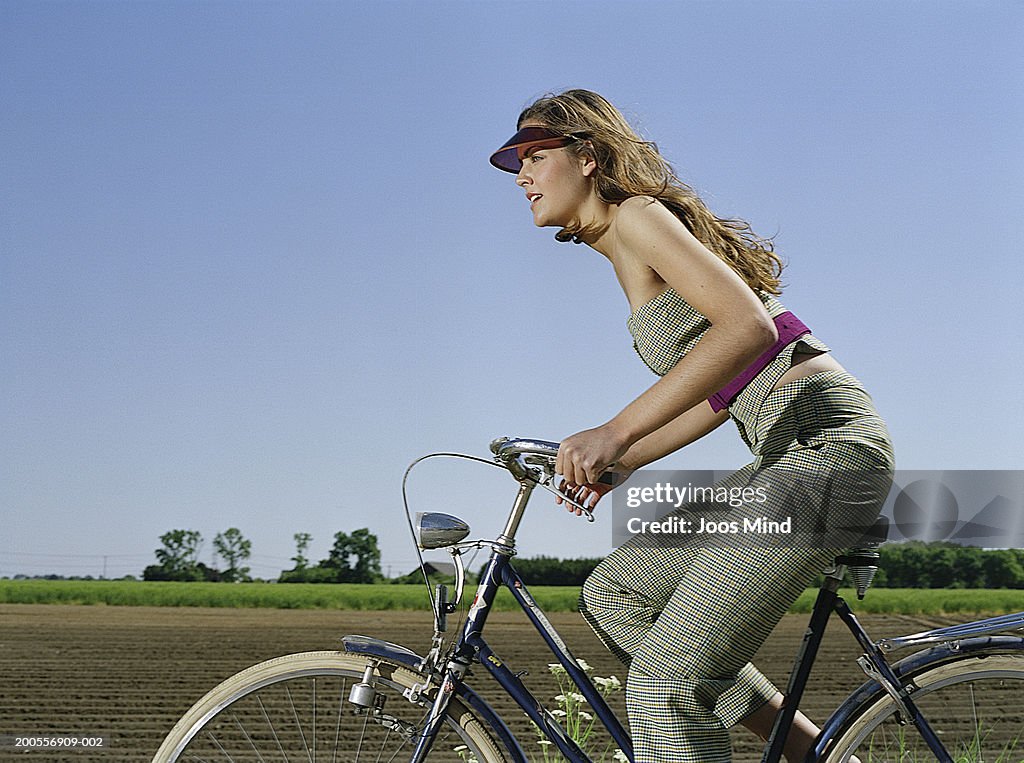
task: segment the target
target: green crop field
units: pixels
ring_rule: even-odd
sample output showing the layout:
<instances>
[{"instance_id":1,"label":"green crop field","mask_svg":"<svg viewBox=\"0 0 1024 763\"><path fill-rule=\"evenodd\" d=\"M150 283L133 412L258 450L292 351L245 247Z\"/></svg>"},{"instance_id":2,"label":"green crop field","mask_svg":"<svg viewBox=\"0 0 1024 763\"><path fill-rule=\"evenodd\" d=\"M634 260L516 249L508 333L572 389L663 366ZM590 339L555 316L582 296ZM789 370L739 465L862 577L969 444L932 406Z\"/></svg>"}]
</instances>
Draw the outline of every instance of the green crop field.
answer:
<instances>
[{"instance_id":1,"label":"green crop field","mask_svg":"<svg viewBox=\"0 0 1024 763\"><path fill-rule=\"evenodd\" d=\"M0 603L181 607L377 610L429 610L425 587L412 585L298 584L252 583L237 584L189 582L0 580ZM856 611L867 613L912 614L976 614L1024 611L1024 590L942 589L877 589L870 590L864 601L857 602L851 591L844 592ZM554 612L575 611L579 588L536 586L529 590L543 609ZM793 612L809 612L816 592L808 590L793 607ZM496 605L498 610L513 610L516 606L508 591L501 591ZM473 588L467 587L467 598L472 599Z\"/></svg>"},{"instance_id":2,"label":"green crop field","mask_svg":"<svg viewBox=\"0 0 1024 763\"><path fill-rule=\"evenodd\" d=\"M169 582L42 580L0 580L0 603L105 605L120 606L255 608L300 609L333 609L367 611L400 610L430 610L425 587L413 585L318 584ZM579 589L572 587L539 587L536 593L544 608L554 611L570 611L574 609ZM516 606L508 591L501 591L497 605L498 610L510 610ZM467 597L472 598L473 588L467 586Z\"/></svg>"}]
</instances>

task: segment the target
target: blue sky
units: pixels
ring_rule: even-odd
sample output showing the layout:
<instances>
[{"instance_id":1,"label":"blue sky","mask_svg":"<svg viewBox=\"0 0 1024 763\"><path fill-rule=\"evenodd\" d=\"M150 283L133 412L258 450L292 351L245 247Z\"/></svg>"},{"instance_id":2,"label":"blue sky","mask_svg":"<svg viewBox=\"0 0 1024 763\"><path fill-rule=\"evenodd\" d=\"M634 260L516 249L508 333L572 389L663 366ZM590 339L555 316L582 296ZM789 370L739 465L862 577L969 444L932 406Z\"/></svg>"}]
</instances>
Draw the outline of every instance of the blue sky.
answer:
<instances>
[{"instance_id":1,"label":"blue sky","mask_svg":"<svg viewBox=\"0 0 1024 763\"><path fill-rule=\"evenodd\" d=\"M788 263L784 300L868 387L893 432L900 467L916 469L1013 469L1023 467L1018 439L1024 420L1019 219L1024 203L1024 6L1017 2L133 2L5 0L0 15L0 574L140 574L167 529L202 531L209 562L214 534L236 525L253 542L252 573L270 577L291 565L294 532L312 533L311 557L325 557L335 532L367 526L380 537L384 567L397 575L415 563L401 511L400 476L413 457L441 449L486 455L489 439L506 433L556 439L605 421L654 380L634 355L625 327L626 303L604 258L535 228L513 178L490 168L485 157L512 132L519 109L545 91L588 86L614 101L720 215L739 215L770 236ZM431 460L411 476L412 509L459 513L483 536L498 532L513 486L497 469ZM520 535L524 555L598 556L611 548L610 523L585 524L537 501ZM668 466L722 469L744 464L746 453L730 424L667 462Z\"/></svg>"}]
</instances>

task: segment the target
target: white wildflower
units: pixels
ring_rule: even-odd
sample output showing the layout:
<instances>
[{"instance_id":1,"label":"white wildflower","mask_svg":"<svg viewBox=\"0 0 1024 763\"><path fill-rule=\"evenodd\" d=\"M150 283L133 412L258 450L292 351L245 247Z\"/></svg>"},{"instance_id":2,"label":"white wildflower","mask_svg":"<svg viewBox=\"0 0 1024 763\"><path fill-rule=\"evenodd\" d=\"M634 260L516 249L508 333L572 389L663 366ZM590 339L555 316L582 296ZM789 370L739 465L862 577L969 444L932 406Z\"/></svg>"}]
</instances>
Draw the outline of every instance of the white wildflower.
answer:
<instances>
[{"instance_id":1,"label":"white wildflower","mask_svg":"<svg viewBox=\"0 0 1024 763\"><path fill-rule=\"evenodd\" d=\"M616 691L621 688L621 681L614 675L607 678L601 677L594 677L593 682L606 693Z\"/></svg>"},{"instance_id":2,"label":"white wildflower","mask_svg":"<svg viewBox=\"0 0 1024 763\"><path fill-rule=\"evenodd\" d=\"M629 763L629 759L621 749L616 749L612 759L617 763Z\"/></svg>"},{"instance_id":3,"label":"white wildflower","mask_svg":"<svg viewBox=\"0 0 1024 763\"><path fill-rule=\"evenodd\" d=\"M594 727L595 719L592 713L584 711L583 707L589 707L586 697L577 691L571 691L574 681L564 680L560 677L568 672L560 663L552 663L548 665L550 672L555 675L560 693L553 697L560 707L548 712L549 717L559 723L569 738L579 746L595 762L607 763L611 745L606 746L604 752L587 749L596 742L590 737ZM599 687L601 695L607 695L622 686L619 679L614 676L608 678L592 678L593 684ZM551 741L543 738L545 734L536 724L532 724L539 738L537 743L543 746L543 759L545 763L564 759L555 751L553 759L549 758ZM579 660L574 664L581 670L588 673L593 670L585 661ZM628 759L619 751L614 760L629 763Z\"/></svg>"}]
</instances>

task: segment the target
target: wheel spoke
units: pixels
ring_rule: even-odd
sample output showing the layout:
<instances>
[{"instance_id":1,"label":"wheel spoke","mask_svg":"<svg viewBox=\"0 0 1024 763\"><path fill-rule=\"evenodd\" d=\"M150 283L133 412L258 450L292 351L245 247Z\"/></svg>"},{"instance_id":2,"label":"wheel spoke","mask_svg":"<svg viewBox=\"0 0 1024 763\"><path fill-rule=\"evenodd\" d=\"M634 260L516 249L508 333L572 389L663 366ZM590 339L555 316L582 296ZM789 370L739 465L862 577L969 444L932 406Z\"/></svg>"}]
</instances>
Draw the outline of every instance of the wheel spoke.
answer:
<instances>
[{"instance_id":1,"label":"wheel spoke","mask_svg":"<svg viewBox=\"0 0 1024 763\"><path fill-rule=\"evenodd\" d=\"M261 697L258 694L255 698L263 717L280 752L286 763L289 763L288 755L285 751L280 739L277 733L276 729L267 712Z\"/></svg>"},{"instance_id":2,"label":"wheel spoke","mask_svg":"<svg viewBox=\"0 0 1024 763\"><path fill-rule=\"evenodd\" d=\"M381 760L391 735L392 730L389 729L381 743L380 749L377 758L378 762ZM392 760L397 753L397 749L396 751L392 756Z\"/></svg>"},{"instance_id":3,"label":"wheel spoke","mask_svg":"<svg viewBox=\"0 0 1024 763\"><path fill-rule=\"evenodd\" d=\"M303 750L305 751L308 763L314 763L310 754L310 750L303 732L302 725L292 697L290 686L285 685L285 691L287 695L289 705L292 711L293 717L295 721L295 727L301 739Z\"/></svg>"},{"instance_id":4,"label":"wheel spoke","mask_svg":"<svg viewBox=\"0 0 1024 763\"><path fill-rule=\"evenodd\" d=\"M216 737L212 733L208 735L212 741L216 746L221 753L227 758L229 762L233 759L231 757L228 753L222 746Z\"/></svg>"},{"instance_id":5,"label":"wheel spoke","mask_svg":"<svg viewBox=\"0 0 1024 763\"><path fill-rule=\"evenodd\" d=\"M344 713L344 704L347 693L347 681L343 681L338 697L338 708L336 716L336 720L334 740L333 751L331 759L332 763L337 763L337 755L339 748L339 743L341 732L341 725Z\"/></svg>"},{"instance_id":6,"label":"wheel spoke","mask_svg":"<svg viewBox=\"0 0 1024 763\"><path fill-rule=\"evenodd\" d=\"M978 710L974 683L968 685L970 699L970 703L975 732L973 744L981 755L981 725L978 716ZM983 759L979 759L978 763L984 763Z\"/></svg>"},{"instance_id":7,"label":"wheel spoke","mask_svg":"<svg viewBox=\"0 0 1024 763\"><path fill-rule=\"evenodd\" d=\"M245 738L253 752L257 755L258 763L266 763L262 755L259 750L253 742L246 729L236 716L233 716L236 725L240 732Z\"/></svg>"}]
</instances>

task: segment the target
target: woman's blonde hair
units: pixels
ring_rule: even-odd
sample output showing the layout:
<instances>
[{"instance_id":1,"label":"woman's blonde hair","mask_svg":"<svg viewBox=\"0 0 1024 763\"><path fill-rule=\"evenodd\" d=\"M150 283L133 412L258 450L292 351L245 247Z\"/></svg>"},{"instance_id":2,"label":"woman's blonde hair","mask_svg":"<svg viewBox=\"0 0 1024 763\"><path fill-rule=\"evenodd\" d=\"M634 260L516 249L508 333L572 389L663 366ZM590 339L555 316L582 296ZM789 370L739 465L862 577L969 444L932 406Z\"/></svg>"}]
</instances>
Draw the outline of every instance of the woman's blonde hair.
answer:
<instances>
[{"instance_id":1,"label":"woman's blonde hair","mask_svg":"<svg viewBox=\"0 0 1024 763\"><path fill-rule=\"evenodd\" d=\"M780 294L780 276L783 266L770 241L755 235L749 224L742 220L718 218L711 212L693 189L678 178L670 164L661 156L655 144L644 140L635 132L617 108L600 95L589 90L573 89L561 93L544 96L523 110L518 121L519 128L526 122L534 122L578 139L566 147L572 154L592 156L596 162L595 185L598 197L607 203L620 203L633 196L650 196L659 200L681 221L700 242L734 269L753 290ZM555 235L559 241L578 241L588 232L576 221Z\"/></svg>"}]
</instances>

